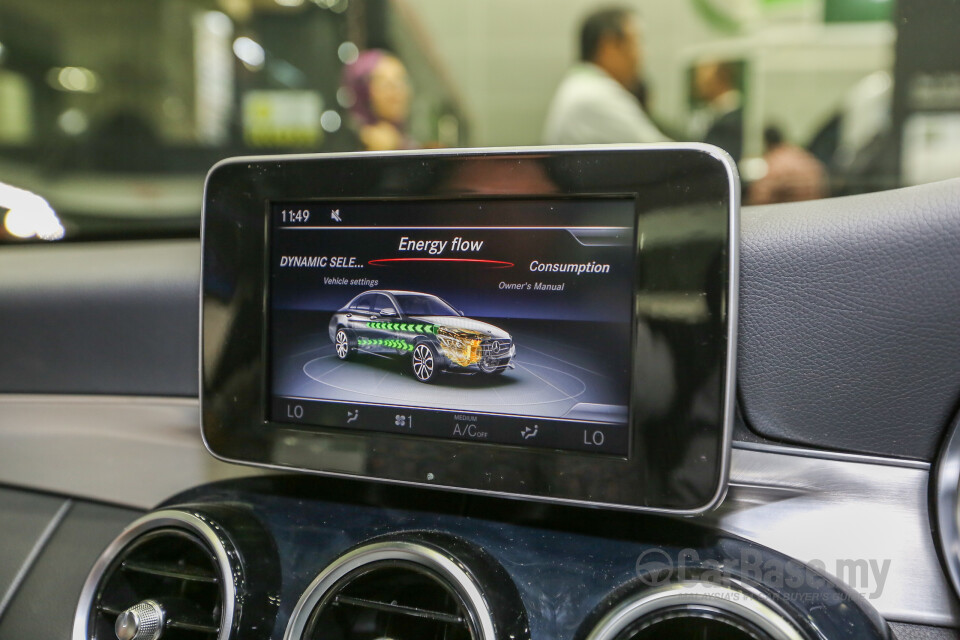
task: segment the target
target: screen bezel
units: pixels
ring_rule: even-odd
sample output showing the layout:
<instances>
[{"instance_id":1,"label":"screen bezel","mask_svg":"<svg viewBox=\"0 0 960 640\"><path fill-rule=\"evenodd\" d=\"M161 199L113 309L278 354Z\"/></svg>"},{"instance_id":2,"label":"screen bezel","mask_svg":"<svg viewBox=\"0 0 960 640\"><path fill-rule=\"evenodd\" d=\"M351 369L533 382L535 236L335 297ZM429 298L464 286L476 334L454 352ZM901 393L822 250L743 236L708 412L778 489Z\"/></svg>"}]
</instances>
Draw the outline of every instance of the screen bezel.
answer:
<instances>
[{"instance_id":1,"label":"screen bezel","mask_svg":"<svg viewBox=\"0 0 960 640\"><path fill-rule=\"evenodd\" d=\"M697 514L720 503L725 492L729 465L735 362L739 181L732 159L717 148L698 144L556 148L525 148L313 155L230 159L217 164L207 177L204 202L201 319L201 411L204 443L215 458L259 466L558 502L680 514ZM699 497L682 504L667 494L655 494L644 486L643 465L653 457L642 451L631 397L630 454L626 458L605 454L573 452L368 431L356 431L267 421L269 352L267 343L270 213L271 203L344 200L449 199L638 197L654 183L677 204L686 204L684 187L698 171L710 173L718 202L725 202L727 275L723 329L722 414L709 435L719 457L710 474L697 478ZM491 167L508 165L491 192L482 178ZM548 192L529 178L529 171L555 176ZM441 180L454 166L461 176L476 176L464 183ZM561 478L593 479L589 482L559 482ZM638 231L642 224L640 206L635 205ZM642 243L636 243L636 260L639 265Z\"/></svg>"}]
</instances>

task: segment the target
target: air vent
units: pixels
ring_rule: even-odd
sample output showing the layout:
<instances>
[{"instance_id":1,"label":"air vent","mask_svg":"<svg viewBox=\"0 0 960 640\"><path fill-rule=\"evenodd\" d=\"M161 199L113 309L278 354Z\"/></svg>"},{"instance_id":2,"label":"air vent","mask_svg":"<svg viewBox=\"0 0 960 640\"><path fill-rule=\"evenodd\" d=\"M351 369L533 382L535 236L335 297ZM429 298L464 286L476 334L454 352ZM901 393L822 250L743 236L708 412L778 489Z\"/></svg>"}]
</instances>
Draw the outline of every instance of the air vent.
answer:
<instances>
[{"instance_id":1,"label":"air vent","mask_svg":"<svg viewBox=\"0 0 960 640\"><path fill-rule=\"evenodd\" d=\"M447 640L495 640L493 618L480 589L459 562L437 550L415 543L394 541L369 544L344 555L322 572L306 591L295 609L285 636L285 640L325 640L330 637L348 640L368 640L380 638L435 638Z\"/></svg>"},{"instance_id":2,"label":"air vent","mask_svg":"<svg viewBox=\"0 0 960 640\"><path fill-rule=\"evenodd\" d=\"M320 640L331 637L344 638L443 638L447 640L471 640L476 637L465 605L450 586L438 575L413 563L384 561L359 569L343 578L313 612L302 637L306 640Z\"/></svg>"},{"instance_id":3,"label":"air vent","mask_svg":"<svg viewBox=\"0 0 960 640\"><path fill-rule=\"evenodd\" d=\"M233 618L234 585L224 542L207 522L198 516L178 511L160 511L148 515L131 525L101 556L84 586L74 626L74 640L193 640L223 640L229 636L229 623Z\"/></svg>"},{"instance_id":4,"label":"air vent","mask_svg":"<svg viewBox=\"0 0 960 640\"><path fill-rule=\"evenodd\" d=\"M935 501L936 528L942 559L956 594L960 595L960 415L954 421L942 450L936 468Z\"/></svg>"},{"instance_id":5,"label":"air vent","mask_svg":"<svg viewBox=\"0 0 960 640\"><path fill-rule=\"evenodd\" d=\"M712 607L688 605L680 607L669 608L644 617L623 630L616 636L617 640L655 640L663 638L670 638L676 640L771 640L769 635L745 620L734 617L728 613Z\"/></svg>"},{"instance_id":6,"label":"air vent","mask_svg":"<svg viewBox=\"0 0 960 640\"><path fill-rule=\"evenodd\" d=\"M674 640L803 640L800 632L775 605L760 594L703 582L682 582L644 591L622 602L603 617L598 625L587 635L587 640L656 640L660 638L670 638Z\"/></svg>"}]
</instances>

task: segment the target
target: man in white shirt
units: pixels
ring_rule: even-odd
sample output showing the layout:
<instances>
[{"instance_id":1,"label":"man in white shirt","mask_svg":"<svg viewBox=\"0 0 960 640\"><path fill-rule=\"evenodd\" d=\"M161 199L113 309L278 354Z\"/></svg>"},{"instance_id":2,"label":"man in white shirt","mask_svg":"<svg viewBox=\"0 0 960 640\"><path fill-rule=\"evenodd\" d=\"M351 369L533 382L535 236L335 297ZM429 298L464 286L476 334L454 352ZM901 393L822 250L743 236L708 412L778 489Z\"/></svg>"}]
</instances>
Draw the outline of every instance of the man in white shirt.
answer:
<instances>
[{"instance_id":1,"label":"man in white shirt","mask_svg":"<svg viewBox=\"0 0 960 640\"><path fill-rule=\"evenodd\" d=\"M667 140L644 111L634 92L639 84L638 74L641 66L640 33L637 19L629 9L613 8L592 13L583 23L580 34L580 62L570 70L558 88L548 111L543 137L546 144L565 144L648 142L661 142Z\"/></svg>"}]
</instances>

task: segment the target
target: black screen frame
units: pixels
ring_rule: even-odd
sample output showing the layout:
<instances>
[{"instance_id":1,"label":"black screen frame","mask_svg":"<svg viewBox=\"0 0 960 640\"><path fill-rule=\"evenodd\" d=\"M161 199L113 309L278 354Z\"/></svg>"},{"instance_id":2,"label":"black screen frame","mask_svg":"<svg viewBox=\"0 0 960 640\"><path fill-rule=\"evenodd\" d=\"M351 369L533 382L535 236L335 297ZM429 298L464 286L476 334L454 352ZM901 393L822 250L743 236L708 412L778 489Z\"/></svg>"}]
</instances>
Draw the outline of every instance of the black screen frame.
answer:
<instances>
[{"instance_id":1,"label":"black screen frame","mask_svg":"<svg viewBox=\"0 0 960 640\"><path fill-rule=\"evenodd\" d=\"M725 494L730 455L736 334L739 180L732 159L717 148L698 144L489 149L236 158L220 162L209 173L205 187L202 240L201 357L201 406L203 439L209 451L218 459L261 466L547 501L680 514L698 514L718 504ZM414 200L637 197L637 234L643 229L644 210L639 203L653 194L660 208L708 202L711 216L721 217L726 234L716 245L724 280L722 312L713 319L716 346L709 361L719 365L717 420L694 431L711 453L705 462L657 470L657 453L646 450L640 437L643 426L632 397L628 457L533 448L267 421L269 350L267 345L270 203L345 200ZM684 490L671 486L678 471L683 475ZM643 242L636 243L637 266L644 254Z\"/></svg>"}]
</instances>

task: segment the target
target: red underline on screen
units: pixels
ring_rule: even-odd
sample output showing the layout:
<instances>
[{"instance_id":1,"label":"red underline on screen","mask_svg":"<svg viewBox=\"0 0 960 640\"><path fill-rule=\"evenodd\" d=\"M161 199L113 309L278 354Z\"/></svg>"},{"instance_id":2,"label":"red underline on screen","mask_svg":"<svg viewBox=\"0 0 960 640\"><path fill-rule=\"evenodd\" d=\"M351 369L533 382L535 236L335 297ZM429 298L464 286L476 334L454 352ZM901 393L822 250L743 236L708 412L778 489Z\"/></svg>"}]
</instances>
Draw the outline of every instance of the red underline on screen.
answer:
<instances>
[{"instance_id":1,"label":"red underline on screen","mask_svg":"<svg viewBox=\"0 0 960 640\"><path fill-rule=\"evenodd\" d=\"M385 258L371 260L367 263L372 266L388 266L387 263L408 262L434 262L457 263L470 263L489 266L491 268L506 268L515 267L514 263L504 261L481 259L455 258Z\"/></svg>"}]
</instances>

